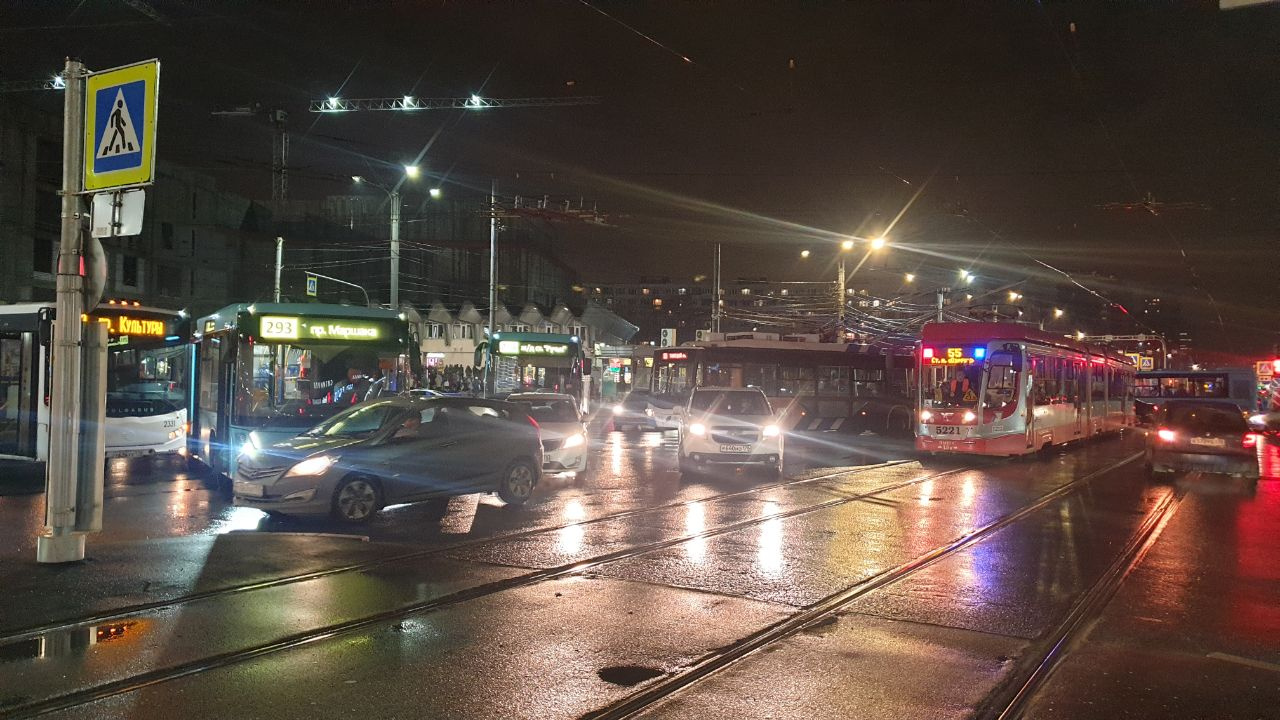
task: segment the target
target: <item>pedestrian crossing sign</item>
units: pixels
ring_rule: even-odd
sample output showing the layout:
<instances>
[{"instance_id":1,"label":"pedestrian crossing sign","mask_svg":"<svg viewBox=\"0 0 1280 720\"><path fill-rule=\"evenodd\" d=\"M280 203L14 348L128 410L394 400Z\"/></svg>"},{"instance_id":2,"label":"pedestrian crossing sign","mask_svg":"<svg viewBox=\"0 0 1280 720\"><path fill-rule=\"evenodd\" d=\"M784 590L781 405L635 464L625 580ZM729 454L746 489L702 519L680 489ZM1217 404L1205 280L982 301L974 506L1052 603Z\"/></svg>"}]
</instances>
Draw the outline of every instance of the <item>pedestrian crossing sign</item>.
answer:
<instances>
[{"instance_id":1,"label":"pedestrian crossing sign","mask_svg":"<svg viewBox=\"0 0 1280 720\"><path fill-rule=\"evenodd\" d=\"M152 183L154 179L155 133L158 102L159 60L151 60L88 75L85 87L86 101L83 186L85 190L99 190Z\"/></svg>"}]
</instances>

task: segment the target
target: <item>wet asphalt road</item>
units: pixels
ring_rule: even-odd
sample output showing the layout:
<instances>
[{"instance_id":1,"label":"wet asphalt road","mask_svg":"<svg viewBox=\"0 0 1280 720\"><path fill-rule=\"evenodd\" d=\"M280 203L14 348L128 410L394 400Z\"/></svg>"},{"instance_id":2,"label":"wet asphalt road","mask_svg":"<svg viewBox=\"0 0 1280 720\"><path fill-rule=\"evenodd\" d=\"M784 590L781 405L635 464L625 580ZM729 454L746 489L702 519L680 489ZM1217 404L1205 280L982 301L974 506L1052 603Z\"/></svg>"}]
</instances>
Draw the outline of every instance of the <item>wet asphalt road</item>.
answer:
<instances>
[{"instance_id":1,"label":"wet asphalt road","mask_svg":"<svg viewBox=\"0 0 1280 720\"><path fill-rule=\"evenodd\" d=\"M919 464L902 441L824 436L792 444L786 480L732 474L688 480L675 471L674 434L600 433L587 476L546 478L531 506L515 510L488 496L456 498L444 522L430 523L420 506L397 507L357 530L320 521L268 521L258 512L232 508L219 484L179 472L121 466L110 475L104 533L91 537L89 562L55 569L31 563L42 496L0 496L0 717L401 717L996 717L1009 705L1031 717L1280 717L1280 566L1273 549L1280 527L1280 452L1265 448L1266 478L1251 495L1237 479L1190 476L1173 486L1151 485L1140 475L1137 438L1097 440L1036 460Z\"/></svg>"}]
</instances>

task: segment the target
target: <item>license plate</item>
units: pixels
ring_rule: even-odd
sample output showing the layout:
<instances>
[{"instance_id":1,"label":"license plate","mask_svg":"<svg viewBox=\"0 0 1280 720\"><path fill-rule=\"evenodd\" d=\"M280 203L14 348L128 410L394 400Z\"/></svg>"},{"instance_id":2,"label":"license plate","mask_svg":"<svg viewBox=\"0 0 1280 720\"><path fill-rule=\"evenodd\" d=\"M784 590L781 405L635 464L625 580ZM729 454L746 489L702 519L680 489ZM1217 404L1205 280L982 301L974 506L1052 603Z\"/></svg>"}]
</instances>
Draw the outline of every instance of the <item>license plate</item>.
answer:
<instances>
[{"instance_id":1,"label":"license plate","mask_svg":"<svg viewBox=\"0 0 1280 720\"><path fill-rule=\"evenodd\" d=\"M245 481L235 481L233 484L233 494L250 497L263 497L266 491L263 484Z\"/></svg>"},{"instance_id":2,"label":"license plate","mask_svg":"<svg viewBox=\"0 0 1280 720\"><path fill-rule=\"evenodd\" d=\"M751 450L751 446L743 444L721 444L719 447L721 453L749 453Z\"/></svg>"},{"instance_id":3,"label":"license plate","mask_svg":"<svg viewBox=\"0 0 1280 720\"><path fill-rule=\"evenodd\" d=\"M1225 447L1225 440L1218 438L1205 438L1193 437L1189 439L1190 444L1194 445L1216 447Z\"/></svg>"},{"instance_id":4,"label":"license plate","mask_svg":"<svg viewBox=\"0 0 1280 720\"><path fill-rule=\"evenodd\" d=\"M934 435L960 435L960 427L956 426L936 426L934 429Z\"/></svg>"}]
</instances>

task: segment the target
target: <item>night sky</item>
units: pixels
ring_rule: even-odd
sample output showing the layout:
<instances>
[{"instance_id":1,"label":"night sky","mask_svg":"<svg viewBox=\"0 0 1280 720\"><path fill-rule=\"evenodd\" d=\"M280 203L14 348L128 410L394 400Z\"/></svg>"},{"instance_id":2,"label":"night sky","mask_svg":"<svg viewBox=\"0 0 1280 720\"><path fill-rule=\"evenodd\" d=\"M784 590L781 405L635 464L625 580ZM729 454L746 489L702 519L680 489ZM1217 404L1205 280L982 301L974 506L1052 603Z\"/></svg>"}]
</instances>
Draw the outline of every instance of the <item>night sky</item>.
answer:
<instances>
[{"instance_id":1,"label":"night sky","mask_svg":"<svg viewBox=\"0 0 1280 720\"><path fill-rule=\"evenodd\" d=\"M269 201L271 136L266 122L210 117L210 110L256 102L290 110L294 200L351 192L350 174L389 174L432 141L423 164L452 183L484 187L496 176L504 194L583 198L608 215L612 228L567 227L561 252L587 279L632 280L642 274L681 277L710 272L710 242L725 241L725 275L824 280L826 267L798 261L800 248L821 249L841 234L876 235L891 227L892 267L942 279L961 267L1007 279L1025 278L1028 299L1050 305L1063 278L1038 262L1059 268L1102 295L1126 302L1148 294L1179 301L1196 338L1209 347L1265 352L1280 338L1280 244L1276 238L1280 187L1280 7L1218 12L1215 3L1103 2L1074 3L598 2L151 2L160 20L116 0L0 3L0 80L37 78L59 68L68 53L97 69L155 56L162 60L160 158L211 172L230 190ZM326 97L465 96L474 92L493 97L601 95L599 106L494 111L320 116L306 113L306 102ZM0 101L59 106L57 96L0 95ZM1140 202L1150 192L1157 212L1101 206Z\"/></svg>"}]
</instances>

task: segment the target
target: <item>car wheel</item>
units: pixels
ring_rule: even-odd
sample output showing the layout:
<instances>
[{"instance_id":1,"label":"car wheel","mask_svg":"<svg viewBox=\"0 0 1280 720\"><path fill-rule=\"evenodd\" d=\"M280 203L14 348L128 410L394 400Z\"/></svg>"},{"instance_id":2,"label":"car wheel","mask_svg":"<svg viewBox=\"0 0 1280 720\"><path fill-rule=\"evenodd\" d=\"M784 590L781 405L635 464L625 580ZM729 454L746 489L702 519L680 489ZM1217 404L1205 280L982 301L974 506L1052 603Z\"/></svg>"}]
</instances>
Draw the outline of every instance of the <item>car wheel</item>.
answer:
<instances>
[{"instance_id":1,"label":"car wheel","mask_svg":"<svg viewBox=\"0 0 1280 720\"><path fill-rule=\"evenodd\" d=\"M371 519L381 506L381 493L376 483L369 479L357 476L344 479L334 491L332 513L337 520L353 523L364 523Z\"/></svg>"},{"instance_id":2,"label":"car wheel","mask_svg":"<svg viewBox=\"0 0 1280 720\"><path fill-rule=\"evenodd\" d=\"M506 469L500 482L497 492L500 498L509 505L523 505L531 496L538 477L538 473L531 464L523 460L516 460Z\"/></svg>"},{"instance_id":3,"label":"car wheel","mask_svg":"<svg viewBox=\"0 0 1280 720\"><path fill-rule=\"evenodd\" d=\"M439 497L429 499L424 502L425 515L428 520L433 522L442 520L448 514L448 510L451 498L447 497Z\"/></svg>"}]
</instances>

